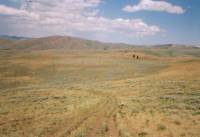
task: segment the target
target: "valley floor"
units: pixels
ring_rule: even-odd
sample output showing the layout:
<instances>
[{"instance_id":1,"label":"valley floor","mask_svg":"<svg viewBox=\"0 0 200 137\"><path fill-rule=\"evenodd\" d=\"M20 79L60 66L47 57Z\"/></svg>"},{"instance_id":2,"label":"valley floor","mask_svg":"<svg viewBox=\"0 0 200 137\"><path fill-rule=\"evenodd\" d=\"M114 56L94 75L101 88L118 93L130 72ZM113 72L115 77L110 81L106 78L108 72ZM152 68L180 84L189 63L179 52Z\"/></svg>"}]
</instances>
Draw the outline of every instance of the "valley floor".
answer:
<instances>
[{"instance_id":1,"label":"valley floor","mask_svg":"<svg viewBox=\"0 0 200 137\"><path fill-rule=\"evenodd\" d=\"M121 50L99 51L58 51L48 50L46 51L33 51L29 52L9 51L0 51L0 136L3 137L200 137L200 61L199 57L193 56L158 56L139 51L125 51ZM133 54L139 55L140 59L133 59Z\"/></svg>"}]
</instances>

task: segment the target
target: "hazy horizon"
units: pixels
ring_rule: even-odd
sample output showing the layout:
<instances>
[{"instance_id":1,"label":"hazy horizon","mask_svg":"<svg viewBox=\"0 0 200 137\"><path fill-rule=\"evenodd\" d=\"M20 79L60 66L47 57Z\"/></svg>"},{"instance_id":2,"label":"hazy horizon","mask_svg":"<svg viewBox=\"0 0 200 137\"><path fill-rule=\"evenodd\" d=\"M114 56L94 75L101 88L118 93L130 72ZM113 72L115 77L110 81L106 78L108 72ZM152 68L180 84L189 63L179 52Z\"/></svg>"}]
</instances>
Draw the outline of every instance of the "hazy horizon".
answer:
<instances>
[{"instance_id":1,"label":"hazy horizon","mask_svg":"<svg viewBox=\"0 0 200 137\"><path fill-rule=\"evenodd\" d=\"M37 39L41 38L56 37L69 37L81 39L86 40L99 42L104 43L119 44L133 45L138 46L145 46L149 47L150 46L165 45L171 45L169 44L180 46L178 45L191 46L200 47L200 44L196 43L198 44L193 44L177 43L169 43L171 42L165 43L161 43L147 44L149 43L143 44L132 43L122 42L116 42L104 41L92 39L75 36L65 35L51 35L47 36L33 37L20 36L14 35L0 35L0 37L9 37L7 38L3 38L6 39L12 39L11 37L21 38L23 39L24 37L24 40L29 39Z\"/></svg>"}]
</instances>

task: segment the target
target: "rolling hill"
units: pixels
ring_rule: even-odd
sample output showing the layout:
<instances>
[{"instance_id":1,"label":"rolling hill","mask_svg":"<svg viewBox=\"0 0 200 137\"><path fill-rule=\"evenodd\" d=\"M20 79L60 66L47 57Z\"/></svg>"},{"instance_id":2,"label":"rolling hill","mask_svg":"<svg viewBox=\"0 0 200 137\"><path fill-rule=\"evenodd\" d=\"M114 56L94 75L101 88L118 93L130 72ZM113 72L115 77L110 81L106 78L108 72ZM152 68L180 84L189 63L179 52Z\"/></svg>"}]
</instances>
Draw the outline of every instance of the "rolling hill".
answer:
<instances>
[{"instance_id":1,"label":"rolling hill","mask_svg":"<svg viewBox=\"0 0 200 137\"><path fill-rule=\"evenodd\" d=\"M143 51L151 52L151 54L155 54L152 52L156 52L164 50L164 52L169 52L171 56L171 54L176 54L176 50L177 52L184 51L191 51L199 50L200 48L194 46L182 45L171 44L155 45L149 46L122 44L124 43L105 43L97 41L92 40L88 40L74 37L66 36L54 36L38 38L29 38L10 36L2 36L4 37L0 37L0 49L3 50L46 50L53 49L60 50L58 49L67 50L97 50L118 49L131 49Z\"/></svg>"},{"instance_id":2,"label":"rolling hill","mask_svg":"<svg viewBox=\"0 0 200 137\"><path fill-rule=\"evenodd\" d=\"M123 48L129 48L133 46L125 44L120 44L104 43L96 41L82 39L80 38L71 37L67 36L52 36L50 37L37 38L27 39L10 40L8 39L0 38L0 49L13 49L18 50L16 49L25 50L38 50L57 49L78 50L89 49L99 49L118 48L116 49Z\"/></svg>"}]
</instances>

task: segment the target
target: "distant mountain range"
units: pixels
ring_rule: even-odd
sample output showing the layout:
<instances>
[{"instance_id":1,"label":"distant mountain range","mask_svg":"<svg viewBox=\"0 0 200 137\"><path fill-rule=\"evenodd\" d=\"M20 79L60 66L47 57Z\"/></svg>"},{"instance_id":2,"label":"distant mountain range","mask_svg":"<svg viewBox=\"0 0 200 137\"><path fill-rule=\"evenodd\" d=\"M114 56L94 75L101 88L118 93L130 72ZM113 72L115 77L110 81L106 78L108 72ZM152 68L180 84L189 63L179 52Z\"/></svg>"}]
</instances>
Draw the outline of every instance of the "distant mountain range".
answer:
<instances>
[{"instance_id":1,"label":"distant mountain range","mask_svg":"<svg viewBox=\"0 0 200 137\"><path fill-rule=\"evenodd\" d=\"M0 35L0 39L14 40L23 40L28 39L30 38L16 36L12 36L4 35Z\"/></svg>"},{"instance_id":2,"label":"distant mountain range","mask_svg":"<svg viewBox=\"0 0 200 137\"><path fill-rule=\"evenodd\" d=\"M161 45L153 45L154 48L163 48L167 49L174 48L197 48L200 46L196 45L191 45L177 44L163 44Z\"/></svg>"},{"instance_id":3,"label":"distant mountain range","mask_svg":"<svg viewBox=\"0 0 200 137\"><path fill-rule=\"evenodd\" d=\"M3 35L5 36L0 36L0 49L9 50L13 49L16 50L38 50L57 49L77 50L90 49L104 49L102 50L111 49L123 49L142 48L146 48L146 46L132 45L125 44L121 43L117 44L113 43L104 43L102 42L89 40L78 38L67 36L54 36L39 38L29 38L13 36L9 36ZM192 46L182 45L167 44L163 45L154 45L150 47L157 48L171 49L176 48L198 48Z\"/></svg>"}]
</instances>

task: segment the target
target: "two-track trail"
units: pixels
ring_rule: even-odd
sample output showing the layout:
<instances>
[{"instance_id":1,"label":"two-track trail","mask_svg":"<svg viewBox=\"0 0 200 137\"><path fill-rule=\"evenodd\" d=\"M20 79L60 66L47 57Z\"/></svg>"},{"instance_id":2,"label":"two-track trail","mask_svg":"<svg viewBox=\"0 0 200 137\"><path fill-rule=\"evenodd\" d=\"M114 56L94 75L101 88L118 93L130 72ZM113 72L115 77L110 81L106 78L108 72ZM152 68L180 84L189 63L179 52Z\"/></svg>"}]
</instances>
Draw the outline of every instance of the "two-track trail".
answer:
<instances>
[{"instance_id":1,"label":"two-track trail","mask_svg":"<svg viewBox=\"0 0 200 137\"><path fill-rule=\"evenodd\" d=\"M64 123L66 123L67 124L60 125L55 134L49 136L54 137L72 137L77 136L80 134L84 134L85 137L96 137L100 136L111 137L118 137L118 130L116 125L117 125L115 118L116 113L118 108L118 103L116 97L109 94L102 93L98 93L94 92L96 93L90 93L97 96L102 99L95 105L90 108L88 108L82 112L79 113L73 116L69 117L66 118ZM80 131L84 131L84 133L80 133Z\"/></svg>"}]
</instances>

